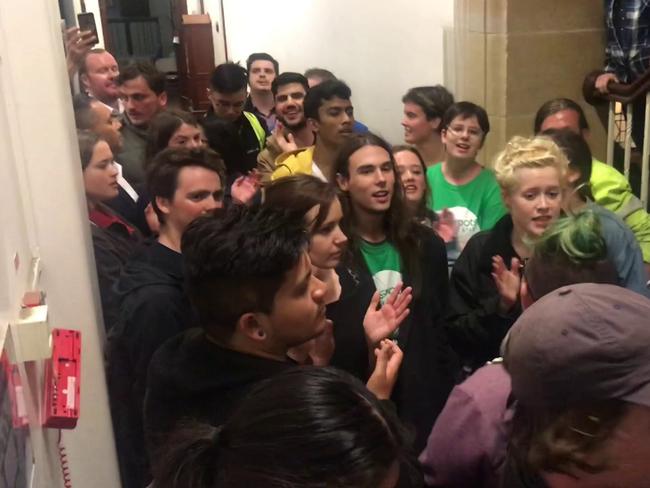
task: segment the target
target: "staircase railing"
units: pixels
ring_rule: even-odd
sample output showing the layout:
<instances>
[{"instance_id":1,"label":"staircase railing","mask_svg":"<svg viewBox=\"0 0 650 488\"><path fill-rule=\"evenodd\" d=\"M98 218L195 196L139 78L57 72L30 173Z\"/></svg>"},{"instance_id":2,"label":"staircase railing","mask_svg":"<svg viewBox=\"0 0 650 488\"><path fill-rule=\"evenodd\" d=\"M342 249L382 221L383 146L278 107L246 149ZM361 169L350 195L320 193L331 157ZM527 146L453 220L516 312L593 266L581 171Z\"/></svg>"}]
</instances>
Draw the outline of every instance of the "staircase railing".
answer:
<instances>
[{"instance_id":1,"label":"staircase railing","mask_svg":"<svg viewBox=\"0 0 650 488\"><path fill-rule=\"evenodd\" d=\"M632 147L632 128L635 121L633 115L633 103L645 98L644 135L641 162L641 199L646 206L648 202L649 179L650 173L650 69L632 83L627 84L612 82L608 83L608 94L602 94L596 89L595 84L597 78L603 71L593 71L586 76L583 85L583 95L586 101L592 105L609 104L607 135L607 164L614 165L614 147L616 143L615 110L617 101L623 105L625 112L625 123L626 129L623 143L624 151L624 174L629 181L630 174Z\"/></svg>"}]
</instances>

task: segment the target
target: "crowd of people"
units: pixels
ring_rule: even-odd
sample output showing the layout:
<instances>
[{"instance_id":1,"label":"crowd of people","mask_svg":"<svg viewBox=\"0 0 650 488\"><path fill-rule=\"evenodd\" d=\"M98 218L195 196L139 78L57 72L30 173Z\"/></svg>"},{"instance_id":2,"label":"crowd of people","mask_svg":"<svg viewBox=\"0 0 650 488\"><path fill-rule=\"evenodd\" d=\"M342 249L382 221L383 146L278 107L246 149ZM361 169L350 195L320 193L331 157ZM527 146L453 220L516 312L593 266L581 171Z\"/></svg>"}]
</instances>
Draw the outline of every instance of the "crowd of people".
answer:
<instances>
[{"instance_id":1,"label":"crowd of people","mask_svg":"<svg viewBox=\"0 0 650 488\"><path fill-rule=\"evenodd\" d=\"M267 53L252 53L243 66L228 61L211 73L207 114L186 112L168 100L164 75L149 63L137 62L121 68L108 50L90 49L87 36L71 30L68 65L83 89L72 98L105 328L106 373L121 477L124 488L321 487L639 487L647 484L650 424L650 294L647 284L650 259L650 218L621 173L591 156L586 116L577 102L562 97L543 103L531 125L531 133L513 137L490 165L477 160L491 128L485 108L468 101L458 101L443 85L413 87L402 97L404 138L392 144L355 119L351 88L328 70L316 67L304 73L281 72L279 62Z\"/></svg>"}]
</instances>

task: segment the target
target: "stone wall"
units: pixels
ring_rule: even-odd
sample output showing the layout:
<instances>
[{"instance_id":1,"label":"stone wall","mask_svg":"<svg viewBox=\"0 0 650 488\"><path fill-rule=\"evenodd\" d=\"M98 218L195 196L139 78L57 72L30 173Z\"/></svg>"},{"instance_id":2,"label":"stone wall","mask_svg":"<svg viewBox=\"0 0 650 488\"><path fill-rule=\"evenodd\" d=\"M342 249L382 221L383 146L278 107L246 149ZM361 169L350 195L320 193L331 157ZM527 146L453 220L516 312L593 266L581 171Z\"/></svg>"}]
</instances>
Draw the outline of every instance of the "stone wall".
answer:
<instances>
[{"instance_id":1,"label":"stone wall","mask_svg":"<svg viewBox=\"0 0 650 488\"><path fill-rule=\"evenodd\" d=\"M574 99L585 108L592 131L591 144L594 154L601 159L605 157L606 131L593 108L584 102L581 92L582 82L587 72L602 67L604 58L605 34L602 2L592 0L455 0L454 32L447 38L453 41L453 59L447 59L447 68L453 71L450 76L458 100L465 99L483 105L489 114L492 129L479 160L489 166L493 157L513 135L531 135L534 115L541 104L550 98L565 97Z\"/></svg>"}]
</instances>

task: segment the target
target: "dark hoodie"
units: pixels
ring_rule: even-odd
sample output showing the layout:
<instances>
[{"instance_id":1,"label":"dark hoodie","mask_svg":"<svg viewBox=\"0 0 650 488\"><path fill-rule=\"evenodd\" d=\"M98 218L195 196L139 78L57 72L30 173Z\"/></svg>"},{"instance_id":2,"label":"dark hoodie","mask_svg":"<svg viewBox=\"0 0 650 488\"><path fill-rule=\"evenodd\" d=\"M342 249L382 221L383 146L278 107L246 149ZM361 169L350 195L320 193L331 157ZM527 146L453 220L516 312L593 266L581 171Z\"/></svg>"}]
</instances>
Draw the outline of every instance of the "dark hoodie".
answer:
<instances>
[{"instance_id":1,"label":"dark hoodie","mask_svg":"<svg viewBox=\"0 0 650 488\"><path fill-rule=\"evenodd\" d=\"M512 245L511 239L513 224L510 214L501 218L491 230L480 232L471 237L456 262L452 271L450 281L450 296L447 320L447 332L453 347L461 358L465 366L473 370L482 366L487 361L498 357L501 342L509 329L521 313L521 304L516 304L511 311L504 315L499 312L498 306L500 297L492 275L492 256L500 255L509 268L513 257L519 258Z\"/></svg>"},{"instance_id":2,"label":"dark hoodie","mask_svg":"<svg viewBox=\"0 0 650 488\"><path fill-rule=\"evenodd\" d=\"M156 446L164 446L166 436L183 419L203 421L216 426L226 421L239 400L243 398L254 384L289 368L296 367L296 363L289 360L279 361L251 355L224 348L208 340L202 329L192 329L167 341L153 356L149 369L144 414L145 434L151 460L156 460Z\"/></svg>"},{"instance_id":3,"label":"dark hoodie","mask_svg":"<svg viewBox=\"0 0 650 488\"><path fill-rule=\"evenodd\" d=\"M415 434L414 449L417 453L423 449L435 419L443 408L457 376L457 361L444 334L443 321L448 290L447 273L447 259L443 241L429 229L416 224L412 231L417 238L420 251L419 265L422 278L418 297L411 302L409 315L399 328L398 343L405 354L391 398L402 421L413 428ZM363 257L359 251L354 251L349 267L344 264L337 268L342 288L341 299L327 306L327 314L334 324L335 352L329 364L347 371L364 381L370 376L367 344L362 323L369 303L376 287ZM413 277L405 270L403 277L405 286L413 285Z\"/></svg>"},{"instance_id":4,"label":"dark hoodie","mask_svg":"<svg viewBox=\"0 0 650 488\"><path fill-rule=\"evenodd\" d=\"M147 369L152 356L158 347L169 338L185 330L195 324L195 317L183 287L182 255L154 241L138 253L127 263L116 286L120 307L118 320L109 333L106 352L107 358L107 377L118 455L124 488L145 486L149 479L142 424L142 417Z\"/></svg>"},{"instance_id":5,"label":"dark hoodie","mask_svg":"<svg viewBox=\"0 0 650 488\"><path fill-rule=\"evenodd\" d=\"M261 150L259 141L254 129L243 113L236 121L230 122L217 117L211 108L201 122L205 131L209 146L222 156L225 164L228 178L228 187L239 176L247 174L257 167L257 157ZM261 118L257 117L262 128L268 133L265 123Z\"/></svg>"}]
</instances>

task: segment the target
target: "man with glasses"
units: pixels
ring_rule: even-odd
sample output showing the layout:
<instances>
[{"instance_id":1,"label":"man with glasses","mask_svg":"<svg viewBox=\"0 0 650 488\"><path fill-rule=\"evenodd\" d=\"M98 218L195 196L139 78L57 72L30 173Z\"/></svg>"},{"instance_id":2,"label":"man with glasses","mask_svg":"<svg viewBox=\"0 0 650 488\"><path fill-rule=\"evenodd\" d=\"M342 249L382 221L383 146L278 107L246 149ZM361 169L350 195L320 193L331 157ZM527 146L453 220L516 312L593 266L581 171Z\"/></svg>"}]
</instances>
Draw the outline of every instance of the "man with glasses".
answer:
<instances>
[{"instance_id":1,"label":"man with glasses","mask_svg":"<svg viewBox=\"0 0 650 488\"><path fill-rule=\"evenodd\" d=\"M256 167L258 154L264 147L268 131L263 121L258 118L255 114L244 111L247 94L247 85L248 79L246 69L234 63L225 63L216 67L212 74L208 91L208 96L211 103L211 108L203 122L210 147L217 151L224 158L229 183L235 180L238 176L245 175Z\"/></svg>"}]
</instances>

